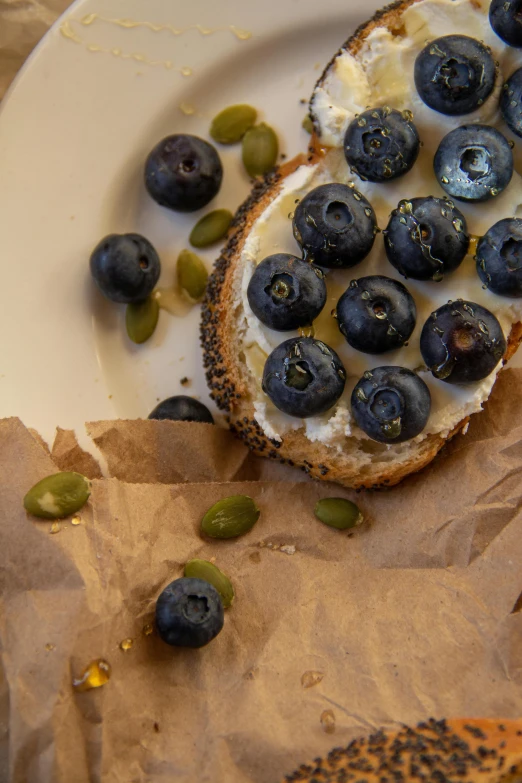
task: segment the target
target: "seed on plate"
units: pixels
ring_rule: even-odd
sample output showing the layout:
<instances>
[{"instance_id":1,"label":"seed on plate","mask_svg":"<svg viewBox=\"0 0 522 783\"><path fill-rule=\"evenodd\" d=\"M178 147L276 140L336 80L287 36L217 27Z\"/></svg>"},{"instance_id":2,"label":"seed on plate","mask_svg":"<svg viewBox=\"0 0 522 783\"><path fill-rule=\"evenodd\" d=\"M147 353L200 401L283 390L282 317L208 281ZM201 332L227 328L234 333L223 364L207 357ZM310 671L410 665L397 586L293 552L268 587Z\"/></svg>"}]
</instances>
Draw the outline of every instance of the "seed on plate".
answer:
<instances>
[{"instance_id":1,"label":"seed on plate","mask_svg":"<svg viewBox=\"0 0 522 783\"><path fill-rule=\"evenodd\" d=\"M302 122L302 126L303 128L307 133L312 134L314 130L313 123L310 114L306 114Z\"/></svg>"},{"instance_id":2,"label":"seed on plate","mask_svg":"<svg viewBox=\"0 0 522 783\"><path fill-rule=\"evenodd\" d=\"M147 298L144 302L128 305L126 311L126 327L129 338L136 344L141 344L148 340L152 335L156 328L159 316L159 305L157 299L152 296Z\"/></svg>"},{"instance_id":3,"label":"seed on plate","mask_svg":"<svg viewBox=\"0 0 522 783\"><path fill-rule=\"evenodd\" d=\"M40 518L49 519L63 518L76 512L84 506L90 496L91 488L90 481L80 474L73 472L60 472L46 477L33 486L24 497L24 507L30 513Z\"/></svg>"},{"instance_id":4,"label":"seed on plate","mask_svg":"<svg viewBox=\"0 0 522 783\"><path fill-rule=\"evenodd\" d=\"M231 581L219 568L209 561L198 559L192 559L185 565L184 572L185 577L201 579L211 584L217 590L221 597L224 609L230 607L234 599L235 593Z\"/></svg>"},{"instance_id":5,"label":"seed on plate","mask_svg":"<svg viewBox=\"0 0 522 783\"><path fill-rule=\"evenodd\" d=\"M243 163L248 174L252 177L263 175L275 166L277 159L279 148L278 139L273 129L263 122L247 131L242 141L242 155Z\"/></svg>"},{"instance_id":6,"label":"seed on plate","mask_svg":"<svg viewBox=\"0 0 522 783\"><path fill-rule=\"evenodd\" d=\"M239 142L247 131L254 125L257 118L257 110L250 106L245 104L238 104L226 108L219 113L213 120L210 127L210 136L217 142L224 144L231 144Z\"/></svg>"},{"instance_id":7,"label":"seed on plate","mask_svg":"<svg viewBox=\"0 0 522 783\"><path fill-rule=\"evenodd\" d=\"M356 504L349 500L342 498L324 498L318 501L314 509L314 514L320 521L329 526L341 530L349 529L361 524L364 520L363 516Z\"/></svg>"},{"instance_id":8,"label":"seed on plate","mask_svg":"<svg viewBox=\"0 0 522 783\"><path fill-rule=\"evenodd\" d=\"M191 303L200 301L203 298L208 278L208 272L202 260L196 254L189 250L182 250L177 261L177 277L178 285L184 295Z\"/></svg>"},{"instance_id":9,"label":"seed on plate","mask_svg":"<svg viewBox=\"0 0 522 783\"><path fill-rule=\"evenodd\" d=\"M189 238L190 244L197 248L204 248L213 244L224 238L230 227L233 217L232 213L228 210L224 209L218 209L209 213L200 219L193 228Z\"/></svg>"},{"instance_id":10,"label":"seed on plate","mask_svg":"<svg viewBox=\"0 0 522 783\"><path fill-rule=\"evenodd\" d=\"M201 524L202 532L210 537L224 539L240 536L250 531L259 518L260 512L251 497L243 495L235 495L220 500L209 509L204 516Z\"/></svg>"}]
</instances>

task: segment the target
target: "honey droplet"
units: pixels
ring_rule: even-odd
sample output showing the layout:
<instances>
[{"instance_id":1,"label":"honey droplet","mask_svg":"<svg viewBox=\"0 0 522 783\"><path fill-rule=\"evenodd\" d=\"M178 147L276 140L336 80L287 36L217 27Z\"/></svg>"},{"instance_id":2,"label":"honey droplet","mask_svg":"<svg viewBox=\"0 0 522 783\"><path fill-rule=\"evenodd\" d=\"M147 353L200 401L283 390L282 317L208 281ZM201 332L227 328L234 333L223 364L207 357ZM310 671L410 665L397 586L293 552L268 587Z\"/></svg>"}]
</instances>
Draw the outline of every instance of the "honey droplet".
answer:
<instances>
[{"instance_id":1,"label":"honey droplet","mask_svg":"<svg viewBox=\"0 0 522 783\"><path fill-rule=\"evenodd\" d=\"M61 529L60 525L58 522L54 521L51 526L49 531L51 534L55 534L59 532Z\"/></svg>"},{"instance_id":2,"label":"honey droplet","mask_svg":"<svg viewBox=\"0 0 522 783\"><path fill-rule=\"evenodd\" d=\"M73 687L78 692L83 692L103 686L109 681L111 674L111 667L108 661L102 659L98 659L91 662L84 670L80 678L73 680Z\"/></svg>"},{"instance_id":3,"label":"honey droplet","mask_svg":"<svg viewBox=\"0 0 522 783\"><path fill-rule=\"evenodd\" d=\"M472 256L476 255L478 242L480 238L479 236L471 234L470 236L470 240L468 248L468 255L472 255Z\"/></svg>"},{"instance_id":4,"label":"honey droplet","mask_svg":"<svg viewBox=\"0 0 522 783\"><path fill-rule=\"evenodd\" d=\"M442 176L441 178L441 182L444 184L448 184L449 183L449 179L445 176Z\"/></svg>"},{"instance_id":5,"label":"honey droplet","mask_svg":"<svg viewBox=\"0 0 522 783\"><path fill-rule=\"evenodd\" d=\"M152 623L147 623L143 628L143 635L148 636L152 635L153 631L153 627Z\"/></svg>"},{"instance_id":6,"label":"honey droplet","mask_svg":"<svg viewBox=\"0 0 522 783\"><path fill-rule=\"evenodd\" d=\"M332 710L326 710L322 712L320 719L323 729L327 734L333 734L335 731L335 718L334 714Z\"/></svg>"},{"instance_id":7,"label":"honey droplet","mask_svg":"<svg viewBox=\"0 0 522 783\"><path fill-rule=\"evenodd\" d=\"M45 647L46 651L50 651L48 652L55 650L55 645L51 643L49 643L45 645Z\"/></svg>"},{"instance_id":8,"label":"honey droplet","mask_svg":"<svg viewBox=\"0 0 522 783\"><path fill-rule=\"evenodd\" d=\"M133 645L133 639L131 638L127 638L121 641L119 646L122 651L127 651L131 649Z\"/></svg>"},{"instance_id":9,"label":"honey droplet","mask_svg":"<svg viewBox=\"0 0 522 783\"><path fill-rule=\"evenodd\" d=\"M189 67L183 67L180 69L180 73L184 76L187 77L192 75L193 74L193 70Z\"/></svg>"},{"instance_id":10,"label":"honey droplet","mask_svg":"<svg viewBox=\"0 0 522 783\"><path fill-rule=\"evenodd\" d=\"M307 327L299 327L298 331L300 336L306 338L313 338L315 335L315 330L313 324Z\"/></svg>"},{"instance_id":11,"label":"honey droplet","mask_svg":"<svg viewBox=\"0 0 522 783\"><path fill-rule=\"evenodd\" d=\"M71 520L71 524L75 526L76 526L80 525L82 521L80 516L74 516L73 517Z\"/></svg>"},{"instance_id":12,"label":"honey droplet","mask_svg":"<svg viewBox=\"0 0 522 783\"><path fill-rule=\"evenodd\" d=\"M188 103L184 102L182 102L179 106L180 111L187 116L194 115L196 110L194 106Z\"/></svg>"},{"instance_id":13,"label":"honey droplet","mask_svg":"<svg viewBox=\"0 0 522 783\"><path fill-rule=\"evenodd\" d=\"M321 682L324 676L322 672L318 671L308 670L303 673L301 677L301 682L302 686L306 689L310 688L316 685Z\"/></svg>"}]
</instances>

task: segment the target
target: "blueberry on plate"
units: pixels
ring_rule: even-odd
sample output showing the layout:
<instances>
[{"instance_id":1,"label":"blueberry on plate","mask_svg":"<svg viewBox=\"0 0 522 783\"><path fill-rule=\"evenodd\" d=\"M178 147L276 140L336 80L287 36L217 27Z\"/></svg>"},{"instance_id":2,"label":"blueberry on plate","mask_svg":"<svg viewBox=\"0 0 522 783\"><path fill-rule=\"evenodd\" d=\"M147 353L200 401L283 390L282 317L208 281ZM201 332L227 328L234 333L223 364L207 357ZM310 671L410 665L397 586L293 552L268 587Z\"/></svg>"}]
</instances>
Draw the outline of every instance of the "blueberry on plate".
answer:
<instances>
[{"instance_id":1,"label":"blueberry on plate","mask_svg":"<svg viewBox=\"0 0 522 783\"><path fill-rule=\"evenodd\" d=\"M285 253L279 253L265 258L256 268L248 286L247 295L251 309L263 324L277 331L287 331L310 325L324 307L326 300L326 287L323 274L320 269L307 262Z\"/></svg>"},{"instance_id":2,"label":"blueberry on plate","mask_svg":"<svg viewBox=\"0 0 522 783\"><path fill-rule=\"evenodd\" d=\"M398 366L381 366L366 372L356 385L351 395L351 410L357 424L371 439L385 443L399 443L410 439L421 433L427 423L431 406L431 396L427 385L411 370Z\"/></svg>"},{"instance_id":3,"label":"blueberry on plate","mask_svg":"<svg viewBox=\"0 0 522 783\"><path fill-rule=\"evenodd\" d=\"M311 338L298 337L287 340L275 348L266 360L262 384L263 390L279 410L292 416L305 418L326 412L336 403L344 390L346 375L344 368L336 352L321 341Z\"/></svg>"},{"instance_id":4,"label":"blueberry on plate","mask_svg":"<svg viewBox=\"0 0 522 783\"><path fill-rule=\"evenodd\" d=\"M214 420L211 413L205 405L199 401L186 395L177 395L166 399L159 403L148 416L149 419L195 422L214 424Z\"/></svg>"},{"instance_id":5,"label":"blueberry on plate","mask_svg":"<svg viewBox=\"0 0 522 783\"><path fill-rule=\"evenodd\" d=\"M411 335L416 324L416 307L412 296L402 283L384 276L376 275L352 280L348 288L341 297L336 308L336 315L340 331L352 347L362 352L376 354L402 347Z\"/></svg>"},{"instance_id":6,"label":"blueberry on plate","mask_svg":"<svg viewBox=\"0 0 522 783\"><path fill-rule=\"evenodd\" d=\"M92 252L90 259L90 270L93 278L103 295L111 301L121 303L136 303L144 301L151 293L159 279L161 268L159 256L150 242L142 235L130 233L121 235L113 234L102 239Z\"/></svg>"},{"instance_id":7,"label":"blueberry on plate","mask_svg":"<svg viewBox=\"0 0 522 783\"><path fill-rule=\"evenodd\" d=\"M515 218L507 218L499 221L492 226L480 240L477 247L476 262L478 275L486 287L495 294L513 298L522 297L522 220Z\"/></svg>"},{"instance_id":8,"label":"blueberry on plate","mask_svg":"<svg viewBox=\"0 0 522 783\"><path fill-rule=\"evenodd\" d=\"M296 209L293 220L293 235L301 247L306 259L326 268L348 268L357 264L365 258L372 248L377 230L376 216L369 202L355 189L339 183L332 183L316 187L301 200Z\"/></svg>"},{"instance_id":9,"label":"blueberry on plate","mask_svg":"<svg viewBox=\"0 0 522 783\"><path fill-rule=\"evenodd\" d=\"M490 49L476 39L462 35L447 35L428 43L416 58L414 69L415 84L421 100L434 110L447 115L462 115L472 112L482 105L493 89L496 76L496 67Z\"/></svg>"},{"instance_id":10,"label":"blueberry on plate","mask_svg":"<svg viewBox=\"0 0 522 783\"><path fill-rule=\"evenodd\" d=\"M429 196L401 201L396 209L392 211L389 223L383 233L385 250L389 261L403 276L421 280L430 280L441 281L445 273L455 270L467 254L470 240L465 217L449 199Z\"/></svg>"},{"instance_id":11,"label":"blueberry on plate","mask_svg":"<svg viewBox=\"0 0 522 783\"><path fill-rule=\"evenodd\" d=\"M492 0L489 9L489 19L491 26L494 31L504 42L513 47L522 47L522 18L520 14L520 0Z\"/></svg>"},{"instance_id":12,"label":"blueberry on plate","mask_svg":"<svg viewBox=\"0 0 522 783\"><path fill-rule=\"evenodd\" d=\"M216 149L204 140L192 135L176 134L165 138L157 144L148 156L145 166L145 185L152 198L160 205L181 212L192 212L206 206L216 195L220 189L223 175L222 165Z\"/></svg>"},{"instance_id":13,"label":"blueberry on plate","mask_svg":"<svg viewBox=\"0 0 522 783\"><path fill-rule=\"evenodd\" d=\"M447 383L462 384L481 380L490 374L504 355L506 348L506 341L498 320L489 310L475 303L459 299L441 306L430 315L423 327L420 340L421 353L424 361L434 377Z\"/></svg>"},{"instance_id":14,"label":"blueberry on plate","mask_svg":"<svg viewBox=\"0 0 522 783\"><path fill-rule=\"evenodd\" d=\"M207 644L219 634L224 624L224 609L219 593L210 583L196 578L183 577L174 581L167 586L157 599L155 615L156 625L159 635L163 641L172 646L199 648Z\"/></svg>"},{"instance_id":15,"label":"blueberry on plate","mask_svg":"<svg viewBox=\"0 0 522 783\"><path fill-rule=\"evenodd\" d=\"M518 136L522 137L522 68L518 68L508 79L503 88L500 99L500 108L503 119L514 134Z\"/></svg>"},{"instance_id":16,"label":"blueberry on plate","mask_svg":"<svg viewBox=\"0 0 522 783\"><path fill-rule=\"evenodd\" d=\"M404 174L412 168L418 156L420 142L417 130L412 121L412 113L407 111L402 112L386 107L367 110L354 119L348 126L344 140L344 150L346 159L352 171L362 179L374 182L383 182L394 179Z\"/></svg>"},{"instance_id":17,"label":"blueberry on plate","mask_svg":"<svg viewBox=\"0 0 522 783\"><path fill-rule=\"evenodd\" d=\"M438 181L443 189L451 196L463 201L485 201L498 195L507 187L513 175L513 158L511 146L502 133L490 126L478 124L460 126L450 132L442 139L434 158L434 170Z\"/></svg>"}]
</instances>

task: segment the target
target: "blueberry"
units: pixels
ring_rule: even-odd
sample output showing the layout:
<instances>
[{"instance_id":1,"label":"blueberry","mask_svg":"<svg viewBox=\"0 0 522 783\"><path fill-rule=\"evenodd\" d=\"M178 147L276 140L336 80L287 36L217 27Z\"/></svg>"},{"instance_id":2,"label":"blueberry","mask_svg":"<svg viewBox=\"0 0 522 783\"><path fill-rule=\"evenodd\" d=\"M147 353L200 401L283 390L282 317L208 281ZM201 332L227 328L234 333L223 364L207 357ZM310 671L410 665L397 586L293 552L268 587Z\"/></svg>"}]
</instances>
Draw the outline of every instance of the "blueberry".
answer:
<instances>
[{"instance_id":1,"label":"blueberry","mask_svg":"<svg viewBox=\"0 0 522 783\"><path fill-rule=\"evenodd\" d=\"M462 35L448 35L437 39L426 45L416 58L414 69L415 84L420 97L430 108L447 115L462 115L472 112L482 105L493 89L496 76L496 67L490 49L476 39Z\"/></svg>"},{"instance_id":2,"label":"blueberry","mask_svg":"<svg viewBox=\"0 0 522 783\"><path fill-rule=\"evenodd\" d=\"M208 408L202 403L188 396L182 395L170 397L159 403L149 415L148 419L199 422L213 424L214 420Z\"/></svg>"},{"instance_id":3,"label":"blueberry","mask_svg":"<svg viewBox=\"0 0 522 783\"><path fill-rule=\"evenodd\" d=\"M159 256L150 242L143 236L133 233L120 235L114 234L103 238L92 252L90 259L90 270L93 278L103 295L111 301L121 303L135 303L143 301L149 296L159 279L161 268Z\"/></svg>"},{"instance_id":4,"label":"blueberry","mask_svg":"<svg viewBox=\"0 0 522 783\"><path fill-rule=\"evenodd\" d=\"M313 261L320 266L330 268L349 268L363 260L369 253L373 245L377 228L375 213L369 202L356 190L340 183L332 183L316 187L301 200L296 209L293 220L293 228L294 236L301 247L307 260Z\"/></svg>"},{"instance_id":5,"label":"blueberry","mask_svg":"<svg viewBox=\"0 0 522 783\"><path fill-rule=\"evenodd\" d=\"M371 439L385 443L399 443L410 439L421 433L427 423L431 406L431 396L427 385L411 370L397 366L381 366L366 372L356 385L351 395L351 410L357 424Z\"/></svg>"},{"instance_id":6,"label":"blueberry","mask_svg":"<svg viewBox=\"0 0 522 783\"><path fill-rule=\"evenodd\" d=\"M514 218L508 218L499 221L492 226L480 240L477 247L476 261L478 275L487 288L496 294L513 298L522 297L522 220Z\"/></svg>"},{"instance_id":7,"label":"blueberry","mask_svg":"<svg viewBox=\"0 0 522 783\"><path fill-rule=\"evenodd\" d=\"M162 640L171 646L198 648L206 645L221 632L224 622L224 611L220 595L212 585L200 579L183 577L174 581L167 586L157 599L155 617L157 630Z\"/></svg>"},{"instance_id":8,"label":"blueberry","mask_svg":"<svg viewBox=\"0 0 522 783\"><path fill-rule=\"evenodd\" d=\"M383 233L386 253L389 261L403 276L421 280L441 281L445 273L455 270L467 254L470 240L465 217L449 199L430 196L401 201L398 206L392 213L387 227Z\"/></svg>"},{"instance_id":9,"label":"blueberry","mask_svg":"<svg viewBox=\"0 0 522 783\"><path fill-rule=\"evenodd\" d=\"M157 144L148 156L145 166L145 185L150 195L159 204L179 212L192 212L206 206L216 195L220 189L223 175L222 165L216 149L206 141L191 135L177 134L165 138Z\"/></svg>"},{"instance_id":10,"label":"blueberry","mask_svg":"<svg viewBox=\"0 0 522 783\"><path fill-rule=\"evenodd\" d=\"M411 119L411 113L398 111L384 107L365 111L349 124L344 140L344 150L346 159L351 169L363 180L374 182L382 182L394 179L404 174L411 169L417 159L420 143L417 130Z\"/></svg>"},{"instance_id":11,"label":"blueberry","mask_svg":"<svg viewBox=\"0 0 522 783\"><path fill-rule=\"evenodd\" d=\"M474 124L461 126L450 132L442 139L434 159L434 171L441 186L449 195L463 201L485 201L496 196L504 190L510 182L513 172L513 157L511 148L506 138L495 128L485 125Z\"/></svg>"},{"instance_id":12,"label":"blueberry","mask_svg":"<svg viewBox=\"0 0 522 783\"><path fill-rule=\"evenodd\" d=\"M310 325L324 307L326 300L326 286L323 272L313 265L288 254L280 253L265 258L256 268L248 286L247 295L250 306L255 315L267 326L278 331L287 331Z\"/></svg>"},{"instance_id":13,"label":"blueberry","mask_svg":"<svg viewBox=\"0 0 522 783\"><path fill-rule=\"evenodd\" d=\"M489 375L504 355L506 348L506 342L498 320L489 310L477 304L459 299L442 306L431 314L424 325L421 333L420 346L423 359L429 369L435 377L448 383L460 384L478 381Z\"/></svg>"},{"instance_id":14,"label":"blueberry","mask_svg":"<svg viewBox=\"0 0 522 783\"><path fill-rule=\"evenodd\" d=\"M520 14L520 0L492 0L489 10L489 19L491 26L494 31L504 42L513 47L522 48L522 18Z\"/></svg>"},{"instance_id":15,"label":"blueberry","mask_svg":"<svg viewBox=\"0 0 522 783\"><path fill-rule=\"evenodd\" d=\"M344 390L346 374L340 359L333 349L318 340L298 337L287 340L274 349L266 361L263 376L263 390L280 410L292 416L304 418L323 413L335 404Z\"/></svg>"},{"instance_id":16,"label":"blueberry","mask_svg":"<svg viewBox=\"0 0 522 783\"><path fill-rule=\"evenodd\" d=\"M340 331L352 347L362 352L375 354L399 348L405 344L413 331L416 321L416 307L412 296L403 284L385 276L374 275L352 280L349 287L339 300L336 311Z\"/></svg>"},{"instance_id":17,"label":"blueberry","mask_svg":"<svg viewBox=\"0 0 522 783\"><path fill-rule=\"evenodd\" d=\"M513 133L522 137L522 68L520 68L512 74L504 85L500 99L500 109L504 120Z\"/></svg>"}]
</instances>

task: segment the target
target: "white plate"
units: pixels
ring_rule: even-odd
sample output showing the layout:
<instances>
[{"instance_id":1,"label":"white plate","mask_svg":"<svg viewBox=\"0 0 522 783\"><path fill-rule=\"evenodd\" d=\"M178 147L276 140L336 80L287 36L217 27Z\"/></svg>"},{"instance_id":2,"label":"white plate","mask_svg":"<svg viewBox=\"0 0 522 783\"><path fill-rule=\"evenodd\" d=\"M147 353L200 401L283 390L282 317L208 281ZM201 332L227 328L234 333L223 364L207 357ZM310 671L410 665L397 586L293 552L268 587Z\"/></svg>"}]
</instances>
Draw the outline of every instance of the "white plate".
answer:
<instances>
[{"instance_id":1,"label":"white plate","mask_svg":"<svg viewBox=\"0 0 522 783\"><path fill-rule=\"evenodd\" d=\"M133 346L124 333L124 308L107 303L93 290L88 272L89 251L108 232L138 231L151 239L162 259L162 286L172 281L178 252L188 245L188 234L198 215L176 215L152 203L142 184L143 161L155 142L171 132L188 132L207 137L210 120L219 109L236 102L250 102L279 133L283 152L291 156L305 148L308 138L300 125L306 109L299 101L308 98L322 68L351 32L382 2L371 0L363 8L354 0L264 0L260 2L241 0L78 0L47 35L23 69L0 109L0 237L2 276L0 292L0 415L16 415L50 439L57 425L82 432L85 420L146 417L158 400L184 391L179 382L185 375L193 381L187 392L210 404L204 379L198 335L199 307L180 320L162 311L156 335L144 346ZM211 206L235 209L250 189L240 162L240 147L219 149L225 169L223 188ZM125 18L145 24L129 27L111 22ZM253 34L243 41L230 26ZM187 103L196 110L189 117L179 108ZM218 30L209 35L194 29L194 25ZM179 35L163 26L189 29ZM206 252L209 268L216 253Z\"/></svg>"}]
</instances>

